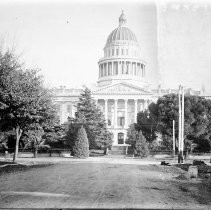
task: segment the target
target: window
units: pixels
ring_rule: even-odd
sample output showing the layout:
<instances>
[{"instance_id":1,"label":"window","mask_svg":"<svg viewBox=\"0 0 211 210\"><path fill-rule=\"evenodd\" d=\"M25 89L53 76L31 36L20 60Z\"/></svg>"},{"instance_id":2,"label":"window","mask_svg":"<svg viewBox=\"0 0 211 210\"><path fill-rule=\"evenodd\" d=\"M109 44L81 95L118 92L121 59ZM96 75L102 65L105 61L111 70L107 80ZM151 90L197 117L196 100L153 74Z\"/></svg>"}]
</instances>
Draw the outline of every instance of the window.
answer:
<instances>
[{"instance_id":1,"label":"window","mask_svg":"<svg viewBox=\"0 0 211 210\"><path fill-rule=\"evenodd\" d=\"M124 144L124 133L118 133L118 144Z\"/></svg>"},{"instance_id":2,"label":"window","mask_svg":"<svg viewBox=\"0 0 211 210\"><path fill-rule=\"evenodd\" d=\"M101 77L103 77L103 68L101 68Z\"/></svg>"},{"instance_id":3,"label":"window","mask_svg":"<svg viewBox=\"0 0 211 210\"><path fill-rule=\"evenodd\" d=\"M128 49L126 49L126 55L128 55Z\"/></svg>"},{"instance_id":4,"label":"window","mask_svg":"<svg viewBox=\"0 0 211 210\"><path fill-rule=\"evenodd\" d=\"M108 119L108 126L111 126L111 119Z\"/></svg>"},{"instance_id":5,"label":"window","mask_svg":"<svg viewBox=\"0 0 211 210\"><path fill-rule=\"evenodd\" d=\"M108 64L108 76L112 74L111 69L112 71L112 63L110 61Z\"/></svg>"},{"instance_id":6,"label":"window","mask_svg":"<svg viewBox=\"0 0 211 210\"><path fill-rule=\"evenodd\" d=\"M126 62L126 74L129 74L129 62Z\"/></svg>"},{"instance_id":7,"label":"window","mask_svg":"<svg viewBox=\"0 0 211 210\"><path fill-rule=\"evenodd\" d=\"M119 49L116 49L116 54L118 57L119 53Z\"/></svg>"},{"instance_id":8,"label":"window","mask_svg":"<svg viewBox=\"0 0 211 210\"><path fill-rule=\"evenodd\" d=\"M124 49L122 49L122 55L124 55Z\"/></svg>"},{"instance_id":9,"label":"window","mask_svg":"<svg viewBox=\"0 0 211 210\"><path fill-rule=\"evenodd\" d=\"M112 56L114 56L114 49L112 49Z\"/></svg>"},{"instance_id":10,"label":"window","mask_svg":"<svg viewBox=\"0 0 211 210\"><path fill-rule=\"evenodd\" d=\"M124 60L122 63L122 74L124 74Z\"/></svg>"},{"instance_id":11,"label":"window","mask_svg":"<svg viewBox=\"0 0 211 210\"><path fill-rule=\"evenodd\" d=\"M117 125L121 127L124 127L125 121L125 117L118 117L117 120Z\"/></svg>"},{"instance_id":12,"label":"window","mask_svg":"<svg viewBox=\"0 0 211 210\"><path fill-rule=\"evenodd\" d=\"M118 62L114 62L114 74L117 75L118 75Z\"/></svg>"}]
</instances>

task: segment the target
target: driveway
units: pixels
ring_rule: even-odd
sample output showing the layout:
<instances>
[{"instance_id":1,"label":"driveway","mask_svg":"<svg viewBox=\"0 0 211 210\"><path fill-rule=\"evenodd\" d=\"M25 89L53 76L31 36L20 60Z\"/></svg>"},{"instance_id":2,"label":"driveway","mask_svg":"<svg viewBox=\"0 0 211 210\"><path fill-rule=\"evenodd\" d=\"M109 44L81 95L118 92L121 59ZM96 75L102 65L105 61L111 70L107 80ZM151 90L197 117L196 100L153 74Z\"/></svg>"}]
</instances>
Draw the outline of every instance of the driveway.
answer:
<instances>
[{"instance_id":1,"label":"driveway","mask_svg":"<svg viewBox=\"0 0 211 210\"><path fill-rule=\"evenodd\" d=\"M133 164L128 164L126 161L124 165L113 161L109 162L80 160L77 161L68 161L57 163L54 165L38 168L32 168L26 171L21 171L14 173L4 174L0 176L0 207L3 208L99 208L184 208L211 208L210 190L198 180L179 180L175 178L183 172L179 168L156 165Z\"/></svg>"}]
</instances>

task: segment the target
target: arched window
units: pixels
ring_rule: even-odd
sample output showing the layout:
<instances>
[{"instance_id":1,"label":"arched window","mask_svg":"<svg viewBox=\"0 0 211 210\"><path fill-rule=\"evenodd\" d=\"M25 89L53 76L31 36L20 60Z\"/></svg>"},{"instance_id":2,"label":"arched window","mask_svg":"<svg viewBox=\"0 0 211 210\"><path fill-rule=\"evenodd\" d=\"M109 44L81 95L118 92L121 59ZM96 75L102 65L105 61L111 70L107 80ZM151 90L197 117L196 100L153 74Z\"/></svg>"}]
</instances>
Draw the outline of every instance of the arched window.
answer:
<instances>
[{"instance_id":1,"label":"arched window","mask_svg":"<svg viewBox=\"0 0 211 210\"><path fill-rule=\"evenodd\" d=\"M124 144L124 133L118 133L118 144Z\"/></svg>"}]
</instances>

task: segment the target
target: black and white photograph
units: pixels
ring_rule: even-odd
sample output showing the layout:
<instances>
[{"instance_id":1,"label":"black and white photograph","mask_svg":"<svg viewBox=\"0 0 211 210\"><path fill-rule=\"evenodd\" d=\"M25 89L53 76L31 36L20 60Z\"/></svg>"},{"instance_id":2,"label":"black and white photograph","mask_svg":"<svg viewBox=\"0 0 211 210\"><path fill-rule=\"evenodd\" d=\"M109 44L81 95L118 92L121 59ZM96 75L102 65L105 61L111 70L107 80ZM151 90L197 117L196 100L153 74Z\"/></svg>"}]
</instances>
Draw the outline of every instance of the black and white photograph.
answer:
<instances>
[{"instance_id":1,"label":"black and white photograph","mask_svg":"<svg viewBox=\"0 0 211 210\"><path fill-rule=\"evenodd\" d=\"M0 209L211 209L211 1L207 0L100 0L0 0Z\"/></svg>"}]
</instances>

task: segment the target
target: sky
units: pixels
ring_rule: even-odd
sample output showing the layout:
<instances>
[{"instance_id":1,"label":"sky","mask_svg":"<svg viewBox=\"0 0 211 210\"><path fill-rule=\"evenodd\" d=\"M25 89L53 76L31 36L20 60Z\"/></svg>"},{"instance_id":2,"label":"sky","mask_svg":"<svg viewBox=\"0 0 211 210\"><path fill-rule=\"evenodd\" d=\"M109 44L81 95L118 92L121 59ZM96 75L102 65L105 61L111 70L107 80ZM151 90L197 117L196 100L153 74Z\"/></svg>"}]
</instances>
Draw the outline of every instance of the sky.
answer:
<instances>
[{"instance_id":1,"label":"sky","mask_svg":"<svg viewBox=\"0 0 211 210\"><path fill-rule=\"evenodd\" d=\"M181 84L197 89L201 89L203 83L207 92L211 93L211 86L209 81L211 78L211 70L210 72L211 61L210 57L211 53L211 8L208 3L198 4L195 0L194 3L183 3L180 1L162 1L162 3L151 1L81 1L68 1L44 0L42 1L0 0L0 41L7 47L15 46L15 51L20 55L20 59L24 61L26 66L32 68L40 68L41 72L44 76L46 86L51 87L56 87L63 85L70 87L81 87L81 85L86 85L96 83L98 78L98 61L103 55L103 50L108 36L118 25L118 19L123 9L127 19L127 25L136 35L141 48L141 59L146 62L147 79L154 87L160 83L164 88L177 88Z\"/></svg>"}]
</instances>

